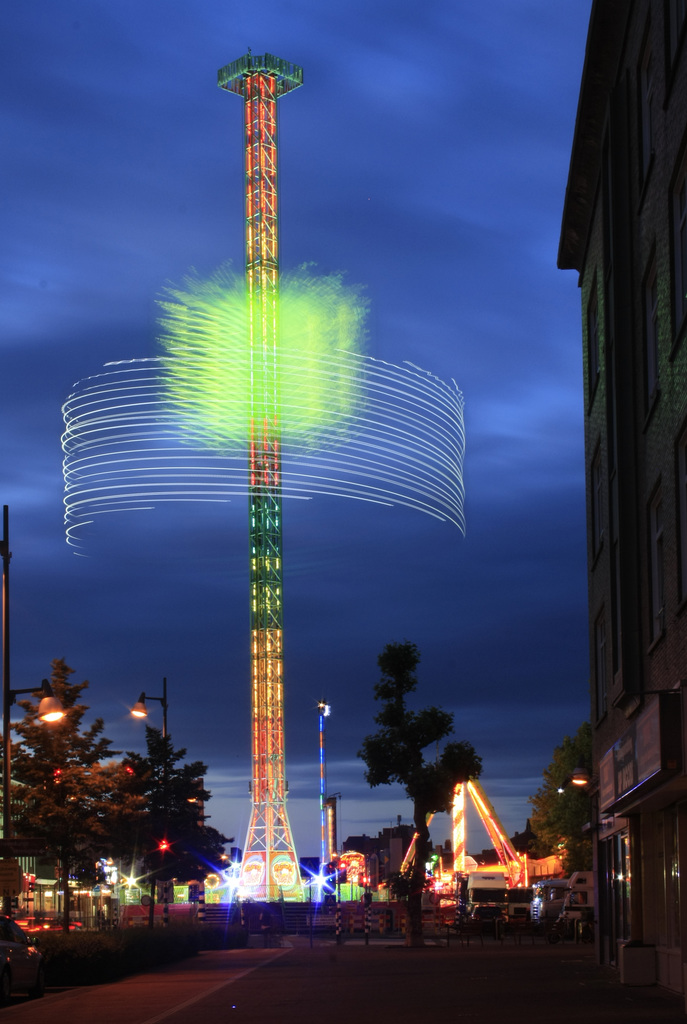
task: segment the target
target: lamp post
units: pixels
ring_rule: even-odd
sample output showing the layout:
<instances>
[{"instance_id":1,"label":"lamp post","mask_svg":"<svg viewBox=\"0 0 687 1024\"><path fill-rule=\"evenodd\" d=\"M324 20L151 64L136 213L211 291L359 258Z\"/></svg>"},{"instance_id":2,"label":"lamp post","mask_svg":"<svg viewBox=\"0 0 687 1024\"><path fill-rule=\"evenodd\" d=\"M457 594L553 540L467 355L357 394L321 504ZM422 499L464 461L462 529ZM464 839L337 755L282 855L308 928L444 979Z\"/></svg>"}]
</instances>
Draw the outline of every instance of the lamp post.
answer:
<instances>
[{"instance_id":1,"label":"lamp post","mask_svg":"<svg viewBox=\"0 0 687 1024\"><path fill-rule=\"evenodd\" d=\"M64 718L65 712L59 699L54 696L50 683L47 679L43 679L41 686L12 690L4 683L7 677L3 676L3 767L2 788L3 810L2 818L3 826L3 840L10 840L12 835L11 794L11 733L10 710L18 695L42 693L38 709L38 719L43 722L54 722ZM3 912L8 917L11 912L11 896L3 897Z\"/></svg>"},{"instance_id":2,"label":"lamp post","mask_svg":"<svg viewBox=\"0 0 687 1024\"><path fill-rule=\"evenodd\" d=\"M11 703L10 692L10 649L9 626L9 566L11 555L9 544L8 506L4 505L3 510L3 536L0 542L0 553L2 560L2 641L3 662L2 673L3 705L3 729L9 734L9 708ZM8 798L10 773L6 747L4 747L3 778L3 838L7 839L9 835L6 824L10 821L8 810L9 803Z\"/></svg>"},{"instance_id":3,"label":"lamp post","mask_svg":"<svg viewBox=\"0 0 687 1024\"><path fill-rule=\"evenodd\" d=\"M147 717L148 713L146 705L146 700L155 700L161 702L163 713L163 722L162 735L163 739L167 737L167 711L168 707L167 696L167 683L166 676L163 680L163 695L159 697L147 695L144 691L141 693L137 702L131 709L131 713L134 717L141 718Z\"/></svg>"},{"instance_id":4,"label":"lamp post","mask_svg":"<svg viewBox=\"0 0 687 1024\"><path fill-rule=\"evenodd\" d=\"M167 739L167 679L163 677L163 695L159 697L146 695L145 691L141 693L138 700L131 710L132 716L139 718L146 718L148 714L146 700L156 700L162 704L163 718L162 739ZM163 778L162 782L164 815L166 824L168 809L167 776L167 758L166 753L163 765ZM154 872L151 877L151 901L149 907L149 928L154 926L155 891L157 883L157 876ZM167 891L165 887L165 894L163 900L163 922L166 926L168 920ZM162 853L168 846L166 838L158 847L158 852Z\"/></svg>"},{"instance_id":5,"label":"lamp post","mask_svg":"<svg viewBox=\"0 0 687 1024\"><path fill-rule=\"evenodd\" d=\"M325 718L329 716L332 708L322 699L318 704L319 720L319 754L320 776L320 811L321 843L321 869L329 861L325 812L326 790L326 765L325 742Z\"/></svg>"},{"instance_id":6,"label":"lamp post","mask_svg":"<svg viewBox=\"0 0 687 1024\"><path fill-rule=\"evenodd\" d=\"M38 710L38 717L40 721L47 722L57 721L64 717L65 711L59 699L54 696L50 683L47 679L43 679L40 687L32 687L13 690L8 687L3 687L3 839L11 838L12 827L11 816L11 743L10 710L18 695L40 693L42 694Z\"/></svg>"},{"instance_id":7,"label":"lamp post","mask_svg":"<svg viewBox=\"0 0 687 1024\"><path fill-rule=\"evenodd\" d=\"M40 687L12 690L10 686L10 643L9 620L9 564L11 557L9 546L9 526L8 505L3 507L3 535L0 541L0 556L2 560L2 649L3 655L2 678L2 713L3 717L2 736L3 761L2 772L2 798L3 802L2 815L3 841L10 839L12 831L11 802L11 738L10 715L11 707L18 695L41 692L42 696L38 711L38 718L42 721L50 722L60 720L65 713L61 703L54 695L48 680L44 679ZM7 897L2 900L4 913L9 915L11 908L11 897Z\"/></svg>"}]
</instances>

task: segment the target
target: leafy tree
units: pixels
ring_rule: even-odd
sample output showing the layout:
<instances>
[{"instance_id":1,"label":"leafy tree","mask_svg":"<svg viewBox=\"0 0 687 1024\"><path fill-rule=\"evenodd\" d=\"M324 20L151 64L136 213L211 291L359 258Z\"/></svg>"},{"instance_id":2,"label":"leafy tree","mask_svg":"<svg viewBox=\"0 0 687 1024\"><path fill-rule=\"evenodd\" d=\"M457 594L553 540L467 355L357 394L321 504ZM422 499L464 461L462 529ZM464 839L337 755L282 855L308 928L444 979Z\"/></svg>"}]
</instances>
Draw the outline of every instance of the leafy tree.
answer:
<instances>
[{"instance_id":1,"label":"leafy tree","mask_svg":"<svg viewBox=\"0 0 687 1024\"><path fill-rule=\"evenodd\" d=\"M14 781L12 814L16 830L20 835L40 837L45 840L47 852L56 858L59 866L61 887L64 894L64 930L69 931L69 877L76 877L85 883L95 881L95 861L105 853L111 853L117 841L117 829L123 820L130 821L142 812L136 796L126 792L124 769L111 758L120 752L111 750L111 742L102 735L104 723L99 717L86 729L81 723L88 707L80 701L81 694L89 685L87 681L78 684L68 683L73 670L61 658L52 661L52 688L65 710L65 717L54 724L42 724L38 718L38 701L24 700L19 702L25 713L23 720L12 727L20 738L20 743L12 745L12 776Z\"/></svg>"},{"instance_id":2,"label":"leafy tree","mask_svg":"<svg viewBox=\"0 0 687 1024\"><path fill-rule=\"evenodd\" d=\"M532 852L535 856L542 857L556 855L560 857L564 873L569 874L575 870L590 870L592 866L592 849L591 838L583 833L583 827L590 819L591 810L590 799L585 788L566 783L577 768L584 768L591 776L592 758L592 736L590 723L584 721L573 737L565 736L561 745L555 748L552 762L543 773L543 786L529 800L532 807L531 828L537 837Z\"/></svg>"},{"instance_id":3,"label":"leafy tree","mask_svg":"<svg viewBox=\"0 0 687 1024\"><path fill-rule=\"evenodd\" d=\"M414 806L415 850L413 864L406 878L397 880L396 891L407 893L408 916L407 945L422 946L422 896L426 882L425 865L429 856L430 838L427 820L432 814L451 810L455 785L480 776L481 760L469 742L448 742L439 754L438 744L453 732L453 714L433 706L415 712L407 708L405 698L417 688L416 668L420 660L420 654L415 644L406 642L387 644L377 659L382 678L374 687L374 698L382 703L382 709L374 718L380 730L365 738L358 754L367 766L365 777L372 788L384 784L401 783ZM424 760L423 751L431 745L435 756L433 761Z\"/></svg>"},{"instance_id":4,"label":"leafy tree","mask_svg":"<svg viewBox=\"0 0 687 1024\"><path fill-rule=\"evenodd\" d=\"M124 765L129 774L130 790L143 798L147 812L139 830L137 846L150 881L153 900L157 880L166 881L176 878L186 881L205 876L208 868L215 868L224 852L224 844L230 840L208 824L203 808L211 795L202 782L208 768L202 761L180 764L186 755L186 748L175 749L169 736L163 737L160 730L146 726L147 756L127 751ZM150 921L152 925L154 908L151 903Z\"/></svg>"}]
</instances>

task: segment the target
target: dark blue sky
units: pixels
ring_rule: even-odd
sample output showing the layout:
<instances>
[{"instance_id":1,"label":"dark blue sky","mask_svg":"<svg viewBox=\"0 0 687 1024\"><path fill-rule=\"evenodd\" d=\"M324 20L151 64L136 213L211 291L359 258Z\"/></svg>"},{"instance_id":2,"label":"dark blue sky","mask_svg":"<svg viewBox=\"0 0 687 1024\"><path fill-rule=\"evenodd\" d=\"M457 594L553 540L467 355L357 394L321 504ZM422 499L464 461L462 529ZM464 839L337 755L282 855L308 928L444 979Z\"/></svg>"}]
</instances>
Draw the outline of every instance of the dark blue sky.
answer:
<instances>
[{"instance_id":1,"label":"dark blue sky","mask_svg":"<svg viewBox=\"0 0 687 1024\"><path fill-rule=\"evenodd\" d=\"M591 0L498 0L488 5L454 2L264 0L259 4L38 0L6 9L0 35L3 155L0 166L1 308L0 504L10 505L13 687L37 684L59 656L91 683L86 698L118 748L142 749L143 729L127 713L141 690L160 696L163 675L168 679L172 739L209 764L212 824L243 842L249 814L247 504L184 505L110 519L82 559L64 543L60 438L61 406L74 384L112 360L155 355L159 292L194 267L203 276L227 260L243 265L242 102L216 88L216 70L248 51L273 53L304 67L304 88L280 100L281 260L285 269L309 261L365 286L371 304L369 354L395 362L408 360L458 384L465 396L467 533L414 512L334 499L287 503L284 516L287 767L290 812L299 854L318 853L317 699L332 703L327 740L329 791L341 793L341 831L372 834L411 809L400 791L367 788L356 752L373 725L377 653L390 641L412 639L422 652L418 706L434 702L455 712L457 738L470 740L483 758L485 788L509 832L522 829L554 747L588 715L588 681L580 319L577 280L554 265ZM486 834L472 831L468 848L487 846ZM160 725L160 705L152 702L150 721Z\"/></svg>"}]
</instances>

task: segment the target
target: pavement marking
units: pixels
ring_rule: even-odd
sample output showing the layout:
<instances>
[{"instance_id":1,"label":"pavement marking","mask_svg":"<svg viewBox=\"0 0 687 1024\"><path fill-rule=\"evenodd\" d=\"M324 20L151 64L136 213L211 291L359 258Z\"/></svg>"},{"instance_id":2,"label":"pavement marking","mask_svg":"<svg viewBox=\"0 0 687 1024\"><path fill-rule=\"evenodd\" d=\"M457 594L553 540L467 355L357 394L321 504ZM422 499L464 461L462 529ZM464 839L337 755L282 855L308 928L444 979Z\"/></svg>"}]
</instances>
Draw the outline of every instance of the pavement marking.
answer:
<instances>
[{"instance_id":1,"label":"pavement marking","mask_svg":"<svg viewBox=\"0 0 687 1024\"><path fill-rule=\"evenodd\" d=\"M280 949L275 955L261 961L253 966L241 971L230 978L180 1004L178 1004L166 1011L139 1023L142 1024L157 1024L220 990L268 963L273 961L285 953L287 949Z\"/></svg>"}]
</instances>

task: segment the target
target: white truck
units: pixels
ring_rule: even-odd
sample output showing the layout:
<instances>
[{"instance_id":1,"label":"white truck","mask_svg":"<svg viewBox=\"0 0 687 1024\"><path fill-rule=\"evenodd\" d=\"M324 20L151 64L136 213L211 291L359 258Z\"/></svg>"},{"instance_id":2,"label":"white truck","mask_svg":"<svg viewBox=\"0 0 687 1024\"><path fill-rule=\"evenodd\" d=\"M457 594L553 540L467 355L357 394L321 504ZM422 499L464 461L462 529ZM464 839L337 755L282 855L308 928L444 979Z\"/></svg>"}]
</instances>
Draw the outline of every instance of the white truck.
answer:
<instances>
[{"instance_id":1,"label":"white truck","mask_svg":"<svg viewBox=\"0 0 687 1024\"><path fill-rule=\"evenodd\" d=\"M534 891L532 886L518 886L507 889L507 916L509 921L516 920L522 921L531 919L531 905L534 895Z\"/></svg>"},{"instance_id":2,"label":"white truck","mask_svg":"<svg viewBox=\"0 0 687 1024\"><path fill-rule=\"evenodd\" d=\"M570 878L554 878L550 879L536 880L533 885L534 895L531 907L531 913L532 919L544 922L557 920L562 910L565 897L568 891Z\"/></svg>"},{"instance_id":3,"label":"white truck","mask_svg":"<svg viewBox=\"0 0 687 1024\"><path fill-rule=\"evenodd\" d=\"M467 886L467 915L474 916L476 908L497 908L505 914L507 912L508 900L507 894L508 890L507 878L505 872L496 870L488 872L473 872L468 875Z\"/></svg>"},{"instance_id":4,"label":"white truck","mask_svg":"<svg viewBox=\"0 0 687 1024\"><path fill-rule=\"evenodd\" d=\"M578 872L571 874L558 919L558 923L562 932L568 938L578 933L583 941L593 941L593 931L591 927L583 928L583 925L593 925L595 914L593 872Z\"/></svg>"}]
</instances>

